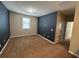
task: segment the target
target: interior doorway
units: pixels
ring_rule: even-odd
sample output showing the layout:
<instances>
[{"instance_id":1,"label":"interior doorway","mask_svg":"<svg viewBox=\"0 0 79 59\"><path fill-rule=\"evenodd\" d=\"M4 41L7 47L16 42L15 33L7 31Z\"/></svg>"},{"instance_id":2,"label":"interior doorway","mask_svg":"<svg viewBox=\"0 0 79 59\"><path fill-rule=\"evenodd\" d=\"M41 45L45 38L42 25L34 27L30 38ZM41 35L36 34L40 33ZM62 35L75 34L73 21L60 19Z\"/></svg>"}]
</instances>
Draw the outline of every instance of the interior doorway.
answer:
<instances>
[{"instance_id":1,"label":"interior doorway","mask_svg":"<svg viewBox=\"0 0 79 59\"><path fill-rule=\"evenodd\" d=\"M60 40L62 45L68 50L69 50L70 43L72 35L73 26L74 20L75 9L68 9L70 10L66 10L62 11L62 12L64 16L63 20L62 21L61 33L61 37L60 35L61 39ZM71 11L72 11L72 12L71 13Z\"/></svg>"}]
</instances>

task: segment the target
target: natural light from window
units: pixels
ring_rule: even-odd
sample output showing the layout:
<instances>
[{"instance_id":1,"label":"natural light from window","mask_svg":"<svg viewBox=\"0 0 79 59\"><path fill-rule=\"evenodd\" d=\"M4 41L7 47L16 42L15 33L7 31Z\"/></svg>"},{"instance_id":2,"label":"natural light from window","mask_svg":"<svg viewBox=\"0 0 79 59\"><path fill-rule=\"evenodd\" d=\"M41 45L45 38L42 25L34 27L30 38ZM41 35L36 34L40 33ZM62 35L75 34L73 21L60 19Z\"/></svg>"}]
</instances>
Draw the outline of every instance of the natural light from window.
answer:
<instances>
[{"instance_id":1,"label":"natural light from window","mask_svg":"<svg viewBox=\"0 0 79 59\"><path fill-rule=\"evenodd\" d=\"M24 17L23 20L23 29L30 29L30 18Z\"/></svg>"}]
</instances>

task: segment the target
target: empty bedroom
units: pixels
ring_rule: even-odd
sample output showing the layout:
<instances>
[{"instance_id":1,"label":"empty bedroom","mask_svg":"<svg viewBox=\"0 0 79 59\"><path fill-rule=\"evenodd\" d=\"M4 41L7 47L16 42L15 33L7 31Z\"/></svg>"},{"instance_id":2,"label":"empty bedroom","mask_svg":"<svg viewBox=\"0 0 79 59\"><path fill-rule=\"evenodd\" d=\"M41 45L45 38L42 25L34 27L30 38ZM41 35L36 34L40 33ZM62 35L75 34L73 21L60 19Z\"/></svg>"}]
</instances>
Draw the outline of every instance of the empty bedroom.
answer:
<instances>
[{"instance_id":1,"label":"empty bedroom","mask_svg":"<svg viewBox=\"0 0 79 59\"><path fill-rule=\"evenodd\" d=\"M79 1L0 1L0 58L78 58L79 56L79 24Z\"/></svg>"}]
</instances>

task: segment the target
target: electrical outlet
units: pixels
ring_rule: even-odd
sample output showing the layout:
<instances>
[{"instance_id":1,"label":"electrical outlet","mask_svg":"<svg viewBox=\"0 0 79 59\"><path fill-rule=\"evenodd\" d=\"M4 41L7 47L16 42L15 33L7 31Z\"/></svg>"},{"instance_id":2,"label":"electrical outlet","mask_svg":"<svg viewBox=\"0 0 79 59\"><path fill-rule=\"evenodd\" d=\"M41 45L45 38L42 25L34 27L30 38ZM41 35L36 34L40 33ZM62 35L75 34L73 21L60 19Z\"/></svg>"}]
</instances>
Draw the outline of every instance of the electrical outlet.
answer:
<instances>
[{"instance_id":1,"label":"electrical outlet","mask_svg":"<svg viewBox=\"0 0 79 59\"><path fill-rule=\"evenodd\" d=\"M1 48L1 43L0 46Z\"/></svg>"},{"instance_id":2,"label":"electrical outlet","mask_svg":"<svg viewBox=\"0 0 79 59\"><path fill-rule=\"evenodd\" d=\"M4 41L5 43L5 40Z\"/></svg>"},{"instance_id":3,"label":"electrical outlet","mask_svg":"<svg viewBox=\"0 0 79 59\"><path fill-rule=\"evenodd\" d=\"M46 35L44 34L43 34L44 36Z\"/></svg>"},{"instance_id":4,"label":"electrical outlet","mask_svg":"<svg viewBox=\"0 0 79 59\"><path fill-rule=\"evenodd\" d=\"M47 37L49 38L48 34Z\"/></svg>"}]
</instances>

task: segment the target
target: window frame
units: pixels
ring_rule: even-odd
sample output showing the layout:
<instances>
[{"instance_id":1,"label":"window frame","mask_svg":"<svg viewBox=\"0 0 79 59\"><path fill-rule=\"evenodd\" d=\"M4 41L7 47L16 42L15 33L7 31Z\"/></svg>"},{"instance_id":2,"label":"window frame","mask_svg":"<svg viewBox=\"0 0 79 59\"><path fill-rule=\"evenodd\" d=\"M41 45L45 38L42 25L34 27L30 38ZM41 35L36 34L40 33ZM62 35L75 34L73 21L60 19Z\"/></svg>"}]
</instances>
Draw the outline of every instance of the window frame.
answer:
<instances>
[{"instance_id":1,"label":"window frame","mask_svg":"<svg viewBox=\"0 0 79 59\"><path fill-rule=\"evenodd\" d=\"M22 20L22 29L26 30L24 29L30 29L30 17L23 17ZM24 19L25 21L25 18L28 22L25 23ZM27 26L28 27L24 27L24 25ZM26 25L26 24L27 24L28 25Z\"/></svg>"}]
</instances>

